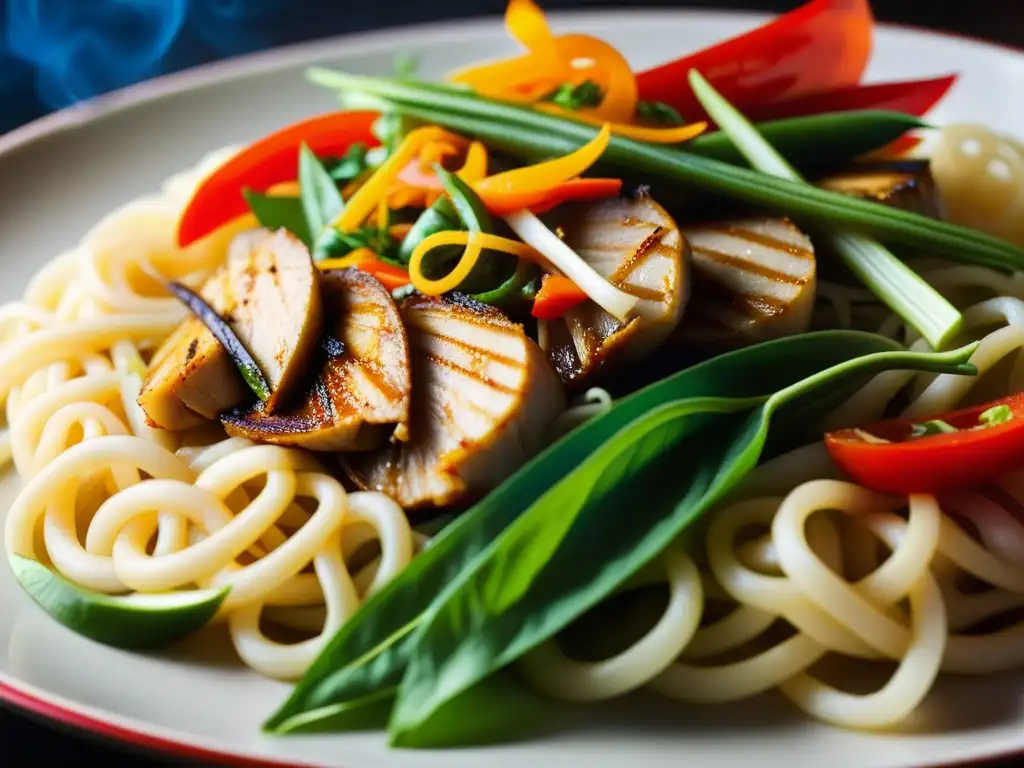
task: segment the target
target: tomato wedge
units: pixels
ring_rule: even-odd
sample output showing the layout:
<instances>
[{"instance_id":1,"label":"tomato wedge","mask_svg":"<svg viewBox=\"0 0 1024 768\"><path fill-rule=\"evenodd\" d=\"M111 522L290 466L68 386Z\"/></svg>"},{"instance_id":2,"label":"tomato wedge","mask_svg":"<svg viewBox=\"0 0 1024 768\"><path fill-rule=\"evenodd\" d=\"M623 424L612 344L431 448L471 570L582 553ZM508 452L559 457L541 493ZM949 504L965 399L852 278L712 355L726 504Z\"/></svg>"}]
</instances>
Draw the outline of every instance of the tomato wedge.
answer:
<instances>
[{"instance_id":1,"label":"tomato wedge","mask_svg":"<svg viewBox=\"0 0 1024 768\"><path fill-rule=\"evenodd\" d=\"M297 180L298 174L298 154L300 145L305 142L315 154L323 156L331 155L340 156L353 144L362 143L372 147L380 143L370 130L379 113L368 111L354 111L320 115L289 126L265 137L252 144L217 169L199 185L179 219L177 238L179 247L187 246L248 211L242 192L246 187L260 193L279 183Z\"/></svg>"},{"instance_id":2,"label":"tomato wedge","mask_svg":"<svg viewBox=\"0 0 1024 768\"><path fill-rule=\"evenodd\" d=\"M845 429L825 435L825 445L835 463L857 483L877 491L900 494L947 492L988 482L1024 464L1024 392L997 401L927 418L899 419L885 421L857 429ZM915 438L915 427L925 435Z\"/></svg>"},{"instance_id":3,"label":"tomato wedge","mask_svg":"<svg viewBox=\"0 0 1024 768\"><path fill-rule=\"evenodd\" d=\"M853 86L859 83L868 62L872 45L873 19L867 0L814 0L750 32L636 75L639 98L646 101L660 101L676 109L690 122L707 116L686 82L689 70L696 69L731 103L746 114L755 106L793 99L814 93Z\"/></svg>"}]
</instances>

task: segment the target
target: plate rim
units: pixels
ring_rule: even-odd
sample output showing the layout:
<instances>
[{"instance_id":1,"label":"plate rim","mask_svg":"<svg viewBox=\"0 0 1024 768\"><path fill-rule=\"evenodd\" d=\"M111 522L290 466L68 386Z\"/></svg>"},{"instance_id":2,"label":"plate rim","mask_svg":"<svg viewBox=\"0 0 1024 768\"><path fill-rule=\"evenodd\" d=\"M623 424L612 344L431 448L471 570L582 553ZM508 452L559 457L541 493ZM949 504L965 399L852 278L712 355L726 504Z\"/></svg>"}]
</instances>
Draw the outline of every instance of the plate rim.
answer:
<instances>
[{"instance_id":1,"label":"plate rim","mask_svg":"<svg viewBox=\"0 0 1024 768\"><path fill-rule=\"evenodd\" d=\"M460 38L471 38L500 24L502 15L488 14L468 18L396 25L291 44L196 65L116 89L45 115L0 135L0 160L46 138L70 131L123 110L129 110L196 87L217 84L318 60L343 44L351 49L371 50L384 44L399 45L404 41L421 42L442 39L457 44ZM134 717L115 716L17 679L0 670L0 706L16 714L43 722L47 726L68 729L77 736L90 737L139 752L245 768L310 768L314 763L276 760L232 751L207 738L190 736ZM584 22L597 14L613 24L616 19L683 17L727 18L759 23L782 14L731 9L638 7L610 9L595 5L569 10L552 11L546 15L557 24ZM962 42L1024 58L1024 47L960 32L936 29L907 23L875 21L875 29L904 32ZM1009 759L1024 758L1024 745L977 757L931 764L931 768L964 768L997 765Z\"/></svg>"}]
</instances>

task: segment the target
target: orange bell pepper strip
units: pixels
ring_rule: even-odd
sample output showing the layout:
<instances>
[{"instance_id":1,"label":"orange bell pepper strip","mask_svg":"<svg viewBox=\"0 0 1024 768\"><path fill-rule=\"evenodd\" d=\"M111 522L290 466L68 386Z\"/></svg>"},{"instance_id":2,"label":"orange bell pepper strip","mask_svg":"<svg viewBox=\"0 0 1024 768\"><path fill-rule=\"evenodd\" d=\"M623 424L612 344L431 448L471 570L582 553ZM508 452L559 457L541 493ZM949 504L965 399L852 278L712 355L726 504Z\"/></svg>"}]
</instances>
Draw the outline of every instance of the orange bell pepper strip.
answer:
<instances>
[{"instance_id":1,"label":"orange bell pepper strip","mask_svg":"<svg viewBox=\"0 0 1024 768\"><path fill-rule=\"evenodd\" d=\"M211 173L196 189L179 219L177 237L178 247L185 247L249 211L242 192L246 188L262 192L277 184L297 180L299 147L304 142L318 155L342 155L352 145L358 143L375 146L380 143L370 130L379 113L367 111L355 111L320 115L286 127L253 143Z\"/></svg>"},{"instance_id":2,"label":"orange bell pepper strip","mask_svg":"<svg viewBox=\"0 0 1024 768\"><path fill-rule=\"evenodd\" d=\"M579 178L568 180L541 192L518 195L509 194L494 198L480 196L489 213L498 216L507 215L520 210L529 210L536 214L544 213L564 202L590 200L616 196L620 194L623 183L621 179L607 178Z\"/></svg>"},{"instance_id":3,"label":"orange bell pepper strip","mask_svg":"<svg viewBox=\"0 0 1024 768\"><path fill-rule=\"evenodd\" d=\"M606 124L591 141L566 156L489 176L473 185L474 190L490 210L522 210L522 200L537 198L536 202L542 202L544 194L567 181L580 175L597 162L607 147L611 137L610 128Z\"/></svg>"},{"instance_id":4,"label":"orange bell pepper strip","mask_svg":"<svg viewBox=\"0 0 1024 768\"><path fill-rule=\"evenodd\" d=\"M570 309L588 300L588 295L569 279L561 275L547 274L542 281L540 289L536 295L531 313L533 317L543 320L553 320L562 316Z\"/></svg>"},{"instance_id":5,"label":"orange bell pepper strip","mask_svg":"<svg viewBox=\"0 0 1024 768\"><path fill-rule=\"evenodd\" d=\"M410 277L408 272L400 267L380 260L374 251L368 248L360 248L343 257L319 261L316 266L322 270L339 269L349 267L359 269L372 275L390 291L410 283Z\"/></svg>"},{"instance_id":6,"label":"orange bell pepper strip","mask_svg":"<svg viewBox=\"0 0 1024 768\"><path fill-rule=\"evenodd\" d=\"M688 72L692 69L700 70L722 96L745 114L758 119L756 107L799 98L816 93L855 86L860 82L870 57L874 22L868 0L814 0L752 31L638 74L636 78L640 100L664 102L692 121L707 116L687 83Z\"/></svg>"}]
</instances>

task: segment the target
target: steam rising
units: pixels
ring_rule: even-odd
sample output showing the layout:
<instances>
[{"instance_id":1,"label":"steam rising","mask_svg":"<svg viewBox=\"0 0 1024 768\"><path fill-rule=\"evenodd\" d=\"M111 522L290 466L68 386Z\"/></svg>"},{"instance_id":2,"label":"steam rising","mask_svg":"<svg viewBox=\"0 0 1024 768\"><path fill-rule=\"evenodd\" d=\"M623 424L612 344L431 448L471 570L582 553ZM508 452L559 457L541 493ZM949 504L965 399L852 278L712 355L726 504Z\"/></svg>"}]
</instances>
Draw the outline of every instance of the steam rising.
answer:
<instances>
[{"instance_id":1,"label":"steam rising","mask_svg":"<svg viewBox=\"0 0 1024 768\"><path fill-rule=\"evenodd\" d=\"M274 16L285 12L288 0L8 0L0 2L0 9L6 8L3 38L0 42L0 94L7 114L11 103L37 100L49 108L58 108L200 60L230 56L271 45L276 41L265 31L276 28ZM12 116L18 123L25 117L5 114L0 117L0 131L12 125L4 125Z\"/></svg>"}]
</instances>

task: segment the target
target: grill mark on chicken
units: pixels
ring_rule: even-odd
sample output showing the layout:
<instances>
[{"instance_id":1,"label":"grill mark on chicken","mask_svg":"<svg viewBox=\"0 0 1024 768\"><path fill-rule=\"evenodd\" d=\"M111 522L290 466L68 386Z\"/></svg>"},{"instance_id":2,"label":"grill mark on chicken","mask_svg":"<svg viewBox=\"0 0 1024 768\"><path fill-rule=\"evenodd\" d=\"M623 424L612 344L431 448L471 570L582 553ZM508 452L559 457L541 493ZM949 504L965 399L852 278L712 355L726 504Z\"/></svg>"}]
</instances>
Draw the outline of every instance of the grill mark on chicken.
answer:
<instances>
[{"instance_id":1,"label":"grill mark on chicken","mask_svg":"<svg viewBox=\"0 0 1024 768\"><path fill-rule=\"evenodd\" d=\"M691 244L693 253L736 268L753 273L780 283L786 283L798 286L803 285L808 281L804 278L791 275L774 269L764 264L754 260L741 257L702 245ZM745 237L743 239L754 239Z\"/></svg>"},{"instance_id":2,"label":"grill mark on chicken","mask_svg":"<svg viewBox=\"0 0 1024 768\"><path fill-rule=\"evenodd\" d=\"M426 359L442 367L461 373L482 383L491 388L499 390L506 394L515 395L515 390L504 385L490 378L483 375L478 371L471 370L459 365L453 361L444 358L438 355L431 353L427 353L420 350ZM475 350L478 356L480 352Z\"/></svg>"},{"instance_id":3,"label":"grill mark on chicken","mask_svg":"<svg viewBox=\"0 0 1024 768\"><path fill-rule=\"evenodd\" d=\"M754 232L746 228L733 225L702 225L702 229L732 236L774 249L786 252L795 257L805 260L810 260L814 258L814 252L791 242L783 240L761 233Z\"/></svg>"}]
</instances>

